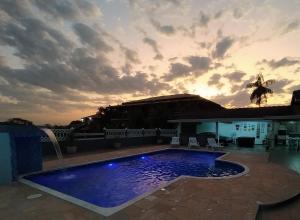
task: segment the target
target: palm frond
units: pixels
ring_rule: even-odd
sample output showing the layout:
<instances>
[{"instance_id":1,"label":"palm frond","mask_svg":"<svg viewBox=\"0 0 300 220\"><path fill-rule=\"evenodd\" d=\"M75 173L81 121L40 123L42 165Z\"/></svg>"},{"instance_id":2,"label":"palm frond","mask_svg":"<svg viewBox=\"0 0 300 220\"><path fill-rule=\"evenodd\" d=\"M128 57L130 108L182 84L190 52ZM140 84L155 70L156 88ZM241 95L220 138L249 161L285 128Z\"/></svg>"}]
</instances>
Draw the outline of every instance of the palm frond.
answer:
<instances>
[{"instance_id":1,"label":"palm frond","mask_svg":"<svg viewBox=\"0 0 300 220\"><path fill-rule=\"evenodd\" d=\"M263 87L264 89L264 94L272 94L273 92L273 90L269 88L265 87Z\"/></svg>"},{"instance_id":2,"label":"palm frond","mask_svg":"<svg viewBox=\"0 0 300 220\"><path fill-rule=\"evenodd\" d=\"M268 80L264 82L264 86L268 86L267 87L275 83L275 80L271 79L272 80Z\"/></svg>"},{"instance_id":3,"label":"palm frond","mask_svg":"<svg viewBox=\"0 0 300 220\"><path fill-rule=\"evenodd\" d=\"M246 85L246 88L251 88L256 87L256 83L250 83Z\"/></svg>"},{"instance_id":4,"label":"palm frond","mask_svg":"<svg viewBox=\"0 0 300 220\"><path fill-rule=\"evenodd\" d=\"M257 75L257 79L256 81L252 83L248 83L246 86L246 88L255 88L251 94L250 97L250 99L252 103L256 103L257 105L261 106L262 103L266 103L267 101L267 94L271 94L273 93L272 89L271 89L267 87L275 82L275 80L270 80L264 81L264 78L261 72Z\"/></svg>"},{"instance_id":5,"label":"palm frond","mask_svg":"<svg viewBox=\"0 0 300 220\"><path fill-rule=\"evenodd\" d=\"M257 77L259 81L260 80L262 82L264 82L264 78L262 73L259 73Z\"/></svg>"}]
</instances>

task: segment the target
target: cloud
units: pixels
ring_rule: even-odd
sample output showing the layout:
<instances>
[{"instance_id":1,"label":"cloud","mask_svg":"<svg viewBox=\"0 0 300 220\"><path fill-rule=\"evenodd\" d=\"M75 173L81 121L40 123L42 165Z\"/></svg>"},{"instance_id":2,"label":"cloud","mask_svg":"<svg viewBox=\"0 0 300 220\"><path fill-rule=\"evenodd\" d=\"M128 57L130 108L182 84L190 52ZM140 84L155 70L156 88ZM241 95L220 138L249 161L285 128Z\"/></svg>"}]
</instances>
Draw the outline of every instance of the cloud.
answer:
<instances>
[{"instance_id":1,"label":"cloud","mask_svg":"<svg viewBox=\"0 0 300 220\"><path fill-rule=\"evenodd\" d=\"M88 45L94 48L96 48L105 52L108 52L113 50L113 48L107 44L103 38L100 36L102 35L87 25L82 23L75 23L73 26L75 33L76 33L83 44Z\"/></svg>"},{"instance_id":2,"label":"cloud","mask_svg":"<svg viewBox=\"0 0 300 220\"><path fill-rule=\"evenodd\" d=\"M0 56L0 68L2 66L6 66L6 60L4 56Z\"/></svg>"},{"instance_id":3,"label":"cloud","mask_svg":"<svg viewBox=\"0 0 300 220\"><path fill-rule=\"evenodd\" d=\"M140 63L139 56L138 58L138 53L135 51L127 48L123 48L125 55L126 59L131 62L136 64Z\"/></svg>"},{"instance_id":4,"label":"cloud","mask_svg":"<svg viewBox=\"0 0 300 220\"><path fill-rule=\"evenodd\" d=\"M300 84L298 84L293 86L292 86L288 88L288 92L291 93L294 91L299 90L300 90Z\"/></svg>"},{"instance_id":5,"label":"cloud","mask_svg":"<svg viewBox=\"0 0 300 220\"><path fill-rule=\"evenodd\" d=\"M178 78L185 77L186 77L192 74L198 76L196 75L202 74L208 71L210 67L211 61L212 60L208 57L194 56L190 56L183 58L191 65L188 65L180 63L171 63L170 67L169 68L169 72L165 74L162 78L166 81L171 81Z\"/></svg>"},{"instance_id":6,"label":"cloud","mask_svg":"<svg viewBox=\"0 0 300 220\"><path fill-rule=\"evenodd\" d=\"M9 112L11 116L29 116L33 118L40 114L45 115L45 112L54 111L58 113L54 115L62 115L64 110L69 112L75 109L95 109L100 101L82 94L98 94L102 96L120 95L136 93L144 95L154 95L161 91L170 89L169 85L160 81L154 76L149 77L146 72L130 71L126 76L120 71L120 67L116 67L106 53L113 52L117 49L124 55L125 66L129 67L140 62L137 52L125 46L115 39L108 33L99 28L96 29L79 21L67 23L73 29L65 29L63 33L51 23L45 22L38 14L31 14L25 1L1 1L1 10L12 16L0 23L0 45L9 48L13 51L13 55L6 56L0 56L0 97L1 119L7 117L1 112ZM6 60L11 56L21 60L22 64L17 68L7 65ZM73 18L77 12L70 9L63 19ZM73 39L73 30L79 40ZM9 6L14 6L15 14Z\"/></svg>"},{"instance_id":7,"label":"cloud","mask_svg":"<svg viewBox=\"0 0 300 220\"><path fill-rule=\"evenodd\" d=\"M274 84L270 85L270 87L274 92L275 93L281 93L286 92L285 86L286 87L294 82L291 80L286 79L282 79L280 80L276 80Z\"/></svg>"},{"instance_id":8,"label":"cloud","mask_svg":"<svg viewBox=\"0 0 300 220\"><path fill-rule=\"evenodd\" d=\"M218 19L222 17L224 12L225 11L219 10L221 11L216 12L214 16L214 19Z\"/></svg>"},{"instance_id":9,"label":"cloud","mask_svg":"<svg viewBox=\"0 0 300 220\"><path fill-rule=\"evenodd\" d=\"M249 105L250 103L250 98L249 100L250 94L245 90L241 90L236 93L232 95L219 95L211 97L211 100L219 104L234 107L244 107Z\"/></svg>"},{"instance_id":10,"label":"cloud","mask_svg":"<svg viewBox=\"0 0 300 220\"><path fill-rule=\"evenodd\" d=\"M210 86L215 86L219 88L223 86L224 85L221 81L222 76L219 74L214 74L208 79L210 80L206 83Z\"/></svg>"},{"instance_id":11,"label":"cloud","mask_svg":"<svg viewBox=\"0 0 300 220\"><path fill-rule=\"evenodd\" d=\"M154 59L158 60L162 60L163 59L163 55L160 52L158 48L157 42L154 40L148 37L144 37L146 38L143 38L143 41L144 43L150 45L148 46L152 46L151 47L156 54L154 58Z\"/></svg>"},{"instance_id":12,"label":"cloud","mask_svg":"<svg viewBox=\"0 0 300 220\"><path fill-rule=\"evenodd\" d=\"M300 60L299 58L295 58L285 57L279 60L273 60L275 59L269 60L263 59L263 60L257 63L258 64L265 64L269 65L272 69L276 69L281 67L285 67L292 66L298 64L300 64Z\"/></svg>"},{"instance_id":13,"label":"cloud","mask_svg":"<svg viewBox=\"0 0 300 220\"><path fill-rule=\"evenodd\" d=\"M167 10L175 10L179 11L183 10L186 6L186 0L154 0L150 1L146 0L128 0L129 5L131 9L132 9L136 12L143 14L153 15L155 13L163 12Z\"/></svg>"},{"instance_id":14,"label":"cloud","mask_svg":"<svg viewBox=\"0 0 300 220\"><path fill-rule=\"evenodd\" d=\"M6 0L1 0L0 3L0 9L1 9L7 13L10 16L14 18L19 20L25 18L29 17L32 15L31 11L28 6L29 5L27 0L22 1Z\"/></svg>"},{"instance_id":15,"label":"cloud","mask_svg":"<svg viewBox=\"0 0 300 220\"><path fill-rule=\"evenodd\" d=\"M37 63L57 61L63 56L72 48L73 44L72 42L65 38L65 36L60 32L47 26L44 22L34 18L29 19L25 18L21 20L19 24L15 24L14 22L6 23L0 27L0 44L8 45L17 49L15 55L25 60L29 63Z\"/></svg>"},{"instance_id":16,"label":"cloud","mask_svg":"<svg viewBox=\"0 0 300 220\"><path fill-rule=\"evenodd\" d=\"M158 31L163 34L168 35L166 36L174 35L176 33L176 29L171 25L162 25L157 21L153 19L150 19L151 23L155 28Z\"/></svg>"},{"instance_id":17,"label":"cloud","mask_svg":"<svg viewBox=\"0 0 300 220\"><path fill-rule=\"evenodd\" d=\"M233 83L240 82L242 81L244 76L246 76L246 73L242 71L236 71L225 75L224 77L225 77L231 81Z\"/></svg>"},{"instance_id":18,"label":"cloud","mask_svg":"<svg viewBox=\"0 0 300 220\"><path fill-rule=\"evenodd\" d=\"M177 30L182 32L183 36L187 36L191 38L195 38L196 32L196 24L194 23L190 25L190 27L179 26L177 29Z\"/></svg>"},{"instance_id":19,"label":"cloud","mask_svg":"<svg viewBox=\"0 0 300 220\"><path fill-rule=\"evenodd\" d=\"M293 21L286 25L281 33L281 35L283 35L293 31L299 28L300 26L300 24L298 20L294 20L296 21Z\"/></svg>"},{"instance_id":20,"label":"cloud","mask_svg":"<svg viewBox=\"0 0 300 220\"><path fill-rule=\"evenodd\" d=\"M233 17L237 19L240 19L243 15L243 13L241 9L239 8L234 8L233 13Z\"/></svg>"},{"instance_id":21,"label":"cloud","mask_svg":"<svg viewBox=\"0 0 300 220\"><path fill-rule=\"evenodd\" d=\"M191 71L205 72L208 71L209 68L211 63L211 59L209 57L195 56L190 56L185 58L191 65Z\"/></svg>"},{"instance_id":22,"label":"cloud","mask_svg":"<svg viewBox=\"0 0 300 220\"><path fill-rule=\"evenodd\" d=\"M188 76L191 70L191 67L187 65L180 63L171 63L169 70L169 73L164 75L163 78L166 81L171 81L177 78L184 77Z\"/></svg>"},{"instance_id":23,"label":"cloud","mask_svg":"<svg viewBox=\"0 0 300 220\"><path fill-rule=\"evenodd\" d=\"M234 39L230 37L225 37L217 43L213 52L213 57L216 58L224 58L224 57L226 53L232 46L234 42Z\"/></svg>"},{"instance_id":24,"label":"cloud","mask_svg":"<svg viewBox=\"0 0 300 220\"><path fill-rule=\"evenodd\" d=\"M199 26L202 27L207 27L207 26L210 21L210 17L206 14L201 11L200 10L199 19Z\"/></svg>"},{"instance_id":25,"label":"cloud","mask_svg":"<svg viewBox=\"0 0 300 220\"><path fill-rule=\"evenodd\" d=\"M34 0L35 5L42 11L53 16L55 18L71 19L76 19L82 15L89 16L93 16L100 15L101 13L100 9L95 5L88 1L82 0L74 0L76 1L68 0L59 0L48 1L38 0Z\"/></svg>"}]
</instances>

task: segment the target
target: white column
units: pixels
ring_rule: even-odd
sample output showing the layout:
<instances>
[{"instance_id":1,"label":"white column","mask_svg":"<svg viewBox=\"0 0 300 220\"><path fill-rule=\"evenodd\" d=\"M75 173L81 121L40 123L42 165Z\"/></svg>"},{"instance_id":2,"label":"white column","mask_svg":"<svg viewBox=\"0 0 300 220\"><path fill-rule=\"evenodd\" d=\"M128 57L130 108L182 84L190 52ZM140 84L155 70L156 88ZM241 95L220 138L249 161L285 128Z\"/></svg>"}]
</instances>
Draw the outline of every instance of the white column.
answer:
<instances>
[{"instance_id":1,"label":"white column","mask_svg":"<svg viewBox=\"0 0 300 220\"><path fill-rule=\"evenodd\" d=\"M220 145L219 142L219 123L220 122L216 121L216 129L217 141L218 145Z\"/></svg>"},{"instance_id":2,"label":"white column","mask_svg":"<svg viewBox=\"0 0 300 220\"><path fill-rule=\"evenodd\" d=\"M179 137L181 132L181 122L179 122L177 128L177 137Z\"/></svg>"}]
</instances>

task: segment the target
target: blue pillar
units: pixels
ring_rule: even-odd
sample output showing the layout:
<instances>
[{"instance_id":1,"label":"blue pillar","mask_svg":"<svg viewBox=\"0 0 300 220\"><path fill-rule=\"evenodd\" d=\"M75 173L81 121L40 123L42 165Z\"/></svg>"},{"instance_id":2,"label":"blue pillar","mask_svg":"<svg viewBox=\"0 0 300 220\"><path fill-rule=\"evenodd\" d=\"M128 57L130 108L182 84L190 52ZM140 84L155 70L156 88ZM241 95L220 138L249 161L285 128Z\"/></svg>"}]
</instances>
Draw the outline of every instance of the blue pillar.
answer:
<instances>
[{"instance_id":1,"label":"blue pillar","mask_svg":"<svg viewBox=\"0 0 300 220\"><path fill-rule=\"evenodd\" d=\"M1 136L0 141L0 173L1 183L12 181L17 179L21 175L42 170L42 148L40 140L42 132L39 128L33 126L17 125L0 125L0 132Z\"/></svg>"},{"instance_id":2,"label":"blue pillar","mask_svg":"<svg viewBox=\"0 0 300 220\"><path fill-rule=\"evenodd\" d=\"M13 172L12 163L12 155L10 141L10 137L8 133L0 133L0 184L5 184L10 183L13 179Z\"/></svg>"}]
</instances>

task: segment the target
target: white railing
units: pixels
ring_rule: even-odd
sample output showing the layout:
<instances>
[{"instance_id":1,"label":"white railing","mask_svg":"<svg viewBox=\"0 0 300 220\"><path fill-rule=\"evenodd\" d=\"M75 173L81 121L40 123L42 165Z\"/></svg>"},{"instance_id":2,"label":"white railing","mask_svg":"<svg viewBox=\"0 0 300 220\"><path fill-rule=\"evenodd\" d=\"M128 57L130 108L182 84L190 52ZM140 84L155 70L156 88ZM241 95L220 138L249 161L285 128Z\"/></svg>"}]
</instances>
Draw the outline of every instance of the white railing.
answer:
<instances>
[{"instance_id":1,"label":"white railing","mask_svg":"<svg viewBox=\"0 0 300 220\"><path fill-rule=\"evenodd\" d=\"M166 137L170 137L177 136L177 130L175 129L106 129L105 128L104 133L74 133L74 138L77 140L91 140L102 139L107 138L105 139L122 138L143 137L154 137L160 134L160 136ZM58 141L66 141L70 133L70 129L51 129L55 135ZM51 142L46 134L41 137L41 142Z\"/></svg>"},{"instance_id":2,"label":"white railing","mask_svg":"<svg viewBox=\"0 0 300 220\"><path fill-rule=\"evenodd\" d=\"M105 133L74 133L74 138L77 140L93 140L104 139L105 137Z\"/></svg>"},{"instance_id":3,"label":"white railing","mask_svg":"<svg viewBox=\"0 0 300 220\"><path fill-rule=\"evenodd\" d=\"M126 136L126 129L105 129L105 138L125 138Z\"/></svg>"},{"instance_id":4,"label":"white railing","mask_svg":"<svg viewBox=\"0 0 300 220\"><path fill-rule=\"evenodd\" d=\"M146 137L157 136L157 129L144 129L144 136Z\"/></svg>"},{"instance_id":5,"label":"white railing","mask_svg":"<svg viewBox=\"0 0 300 220\"><path fill-rule=\"evenodd\" d=\"M66 141L68 136L70 132L70 129L51 129L55 135L58 142L59 141ZM45 134L41 136L41 142L50 142L50 140L46 134Z\"/></svg>"},{"instance_id":6,"label":"white railing","mask_svg":"<svg viewBox=\"0 0 300 220\"><path fill-rule=\"evenodd\" d=\"M144 129L127 129L127 137L143 137L144 135Z\"/></svg>"},{"instance_id":7,"label":"white railing","mask_svg":"<svg viewBox=\"0 0 300 220\"><path fill-rule=\"evenodd\" d=\"M175 129L160 129L160 136L167 137L173 137L177 136L177 130Z\"/></svg>"}]
</instances>

